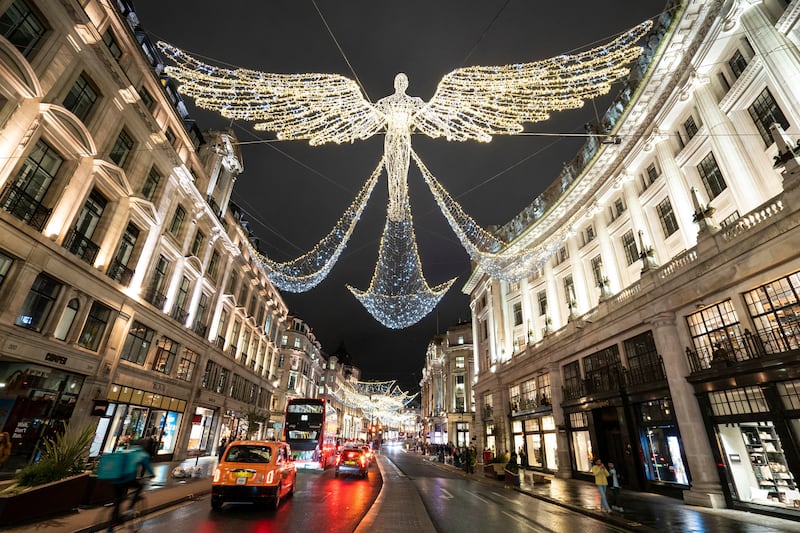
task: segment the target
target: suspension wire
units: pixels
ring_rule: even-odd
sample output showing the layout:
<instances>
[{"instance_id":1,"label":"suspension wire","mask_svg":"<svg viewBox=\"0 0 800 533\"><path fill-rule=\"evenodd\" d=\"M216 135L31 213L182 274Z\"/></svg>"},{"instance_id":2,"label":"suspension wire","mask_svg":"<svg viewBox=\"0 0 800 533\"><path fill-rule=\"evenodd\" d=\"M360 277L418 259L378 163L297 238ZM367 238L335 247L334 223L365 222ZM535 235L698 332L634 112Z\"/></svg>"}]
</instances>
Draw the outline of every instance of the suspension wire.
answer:
<instances>
[{"instance_id":1,"label":"suspension wire","mask_svg":"<svg viewBox=\"0 0 800 533\"><path fill-rule=\"evenodd\" d=\"M351 73L360 87L364 95L370 103L373 103L356 72L332 31L328 23L316 2L316 0L312 0L312 3L326 28L331 38L334 42L342 57L349 68Z\"/></svg>"},{"instance_id":2,"label":"suspension wire","mask_svg":"<svg viewBox=\"0 0 800 533\"><path fill-rule=\"evenodd\" d=\"M512 0L507 0L504 4L498 11L492 19L485 28L473 46L461 62L460 66L464 67L466 63L472 55L476 50L483 39L488 33L494 24L499 18L511 1Z\"/></svg>"}]
</instances>

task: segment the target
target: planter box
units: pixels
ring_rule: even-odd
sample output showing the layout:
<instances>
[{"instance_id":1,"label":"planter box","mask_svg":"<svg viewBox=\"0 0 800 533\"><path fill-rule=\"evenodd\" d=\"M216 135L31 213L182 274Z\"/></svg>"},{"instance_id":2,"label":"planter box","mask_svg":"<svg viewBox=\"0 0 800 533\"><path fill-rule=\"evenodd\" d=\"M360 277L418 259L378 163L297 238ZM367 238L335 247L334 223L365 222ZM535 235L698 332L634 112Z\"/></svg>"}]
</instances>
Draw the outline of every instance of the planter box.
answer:
<instances>
[{"instance_id":1,"label":"planter box","mask_svg":"<svg viewBox=\"0 0 800 533\"><path fill-rule=\"evenodd\" d=\"M114 485L108 480L101 480L92 474L88 479L81 503L85 507L93 507L114 501L115 497L115 492Z\"/></svg>"},{"instance_id":2,"label":"planter box","mask_svg":"<svg viewBox=\"0 0 800 533\"><path fill-rule=\"evenodd\" d=\"M515 473L510 471L506 469L504 472L504 479L505 485L510 486L520 486L520 477L519 473Z\"/></svg>"},{"instance_id":3,"label":"planter box","mask_svg":"<svg viewBox=\"0 0 800 533\"><path fill-rule=\"evenodd\" d=\"M0 495L0 523L5 526L40 520L46 516L64 513L71 511L79 506L84 495L90 477L88 473L84 473L55 482L26 489L25 491L10 495Z\"/></svg>"},{"instance_id":4,"label":"planter box","mask_svg":"<svg viewBox=\"0 0 800 533\"><path fill-rule=\"evenodd\" d=\"M484 476L495 479L504 479L504 475L505 465L498 463L484 464Z\"/></svg>"}]
</instances>

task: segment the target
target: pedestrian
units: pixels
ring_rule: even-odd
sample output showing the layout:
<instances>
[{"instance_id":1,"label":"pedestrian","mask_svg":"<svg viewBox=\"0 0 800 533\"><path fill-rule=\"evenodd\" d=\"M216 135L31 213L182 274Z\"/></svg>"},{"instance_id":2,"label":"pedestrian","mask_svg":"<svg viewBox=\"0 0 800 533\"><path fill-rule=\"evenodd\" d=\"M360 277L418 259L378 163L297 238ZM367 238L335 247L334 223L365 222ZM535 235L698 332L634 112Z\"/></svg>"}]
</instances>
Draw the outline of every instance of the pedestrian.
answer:
<instances>
[{"instance_id":1,"label":"pedestrian","mask_svg":"<svg viewBox=\"0 0 800 533\"><path fill-rule=\"evenodd\" d=\"M512 450L509 456L509 463L517 464L517 452Z\"/></svg>"},{"instance_id":2,"label":"pedestrian","mask_svg":"<svg viewBox=\"0 0 800 533\"><path fill-rule=\"evenodd\" d=\"M520 467L520 481L523 482L525 481L525 470L528 466L527 455L525 452L523 447L520 447L518 455L519 459Z\"/></svg>"},{"instance_id":3,"label":"pedestrian","mask_svg":"<svg viewBox=\"0 0 800 533\"><path fill-rule=\"evenodd\" d=\"M609 472L600 458L596 459L592 468L592 473L595 478L595 483L598 489L600 496L601 512L610 513L611 509L607 500L606 493L608 482Z\"/></svg>"},{"instance_id":4,"label":"pedestrian","mask_svg":"<svg viewBox=\"0 0 800 533\"><path fill-rule=\"evenodd\" d=\"M218 447L218 455L221 460L227 445L227 439L226 437L222 437Z\"/></svg>"},{"instance_id":5,"label":"pedestrian","mask_svg":"<svg viewBox=\"0 0 800 533\"><path fill-rule=\"evenodd\" d=\"M469 462L470 473L474 473L475 466L477 465L477 450L475 446L471 445L468 452Z\"/></svg>"},{"instance_id":6,"label":"pedestrian","mask_svg":"<svg viewBox=\"0 0 800 533\"><path fill-rule=\"evenodd\" d=\"M613 462L609 462L608 466L608 470L610 477L608 491L608 499L612 510L619 512L625 512L621 504L621 487L620 485L621 477Z\"/></svg>"}]
</instances>

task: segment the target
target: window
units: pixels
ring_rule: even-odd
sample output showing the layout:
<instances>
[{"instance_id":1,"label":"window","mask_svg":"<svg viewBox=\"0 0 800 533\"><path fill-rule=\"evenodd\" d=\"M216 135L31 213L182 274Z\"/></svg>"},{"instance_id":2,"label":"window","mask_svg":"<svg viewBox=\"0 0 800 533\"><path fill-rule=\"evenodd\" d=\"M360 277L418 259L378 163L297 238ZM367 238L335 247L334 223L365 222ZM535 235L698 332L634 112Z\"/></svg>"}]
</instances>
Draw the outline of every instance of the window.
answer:
<instances>
[{"instance_id":1,"label":"window","mask_svg":"<svg viewBox=\"0 0 800 533\"><path fill-rule=\"evenodd\" d=\"M174 132L173 132L171 128L168 127L165 131L164 133L168 143L172 146L175 146L176 141L176 137Z\"/></svg>"},{"instance_id":2,"label":"window","mask_svg":"<svg viewBox=\"0 0 800 533\"><path fill-rule=\"evenodd\" d=\"M102 39L106 46L109 51L116 61L119 61L123 54L121 49L114 36L112 32L109 27L103 35Z\"/></svg>"},{"instance_id":3,"label":"window","mask_svg":"<svg viewBox=\"0 0 800 533\"><path fill-rule=\"evenodd\" d=\"M183 275L176 297L174 307L173 306L172 318L181 323L185 323L188 314L185 309L187 295L188 295L190 287L190 279Z\"/></svg>"},{"instance_id":4,"label":"window","mask_svg":"<svg viewBox=\"0 0 800 533\"><path fill-rule=\"evenodd\" d=\"M294 340L294 348L300 349L301 347L301 340L299 337L295 337Z\"/></svg>"},{"instance_id":5,"label":"window","mask_svg":"<svg viewBox=\"0 0 800 533\"><path fill-rule=\"evenodd\" d=\"M177 238L179 236L182 225L186 215L186 213L182 206L178 205L173 216L168 230L170 234Z\"/></svg>"},{"instance_id":6,"label":"window","mask_svg":"<svg viewBox=\"0 0 800 533\"><path fill-rule=\"evenodd\" d=\"M121 359L126 360L139 365L144 365L155 331L152 329L137 321L134 321L127 336L120 355Z\"/></svg>"},{"instance_id":7,"label":"window","mask_svg":"<svg viewBox=\"0 0 800 533\"><path fill-rule=\"evenodd\" d=\"M110 308L98 302L94 302L90 309L88 317L78 341L78 345L93 351L97 351L109 321L112 312Z\"/></svg>"},{"instance_id":8,"label":"window","mask_svg":"<svg viewBox=\"0 0 800 533\"><path fill-rule=\"evenodd\" d=\"M54 338L61 340L66 340L75 318L80 308L80 303L77 298L73 298L67 305L58 323L54 332Z\"/></svg>"},{"instance_id":9,"label":"window","mask_svg":"<svg viewBox=\"0 0 800 533\"><path fill-rule=\"evenodd\" d=\"M759 95L748 109L749 113L764 141L766 146L770 146L773 142L772 136L769 129L773 123L777 123L781 125L784 130L789 128L789 124L783 113L769 90L765 88Z\"/></svg>"},{"instance_id":10,"label":"window","mask_svg":"<svg viewBox=\"0 0 800 533\"><path fill-rule=\"evenodd\" d=\"M183 348L176 375L177 378L186 381L191 381L198 358L198 354L187 348Z\"/></svg>"},{"instance_id":11,"label":"window","mask_svg":"<svg viewBox=\"0 0 800 533\"><path fill-rule=\"evenodd\" d=\"M109 158L119 167L124 167L125 163L133 148L134 144L133 140L126 130L122 129L109 154Z\"/></svg>"},{"instance_id":12,"label":"window","mask_svg":"<svg viewBox=\"0 0 800 533\"><path fill-rule=\"evenodd\" d=\"M63 103L64 107L70 111L81 120L84 121L93 107L98 98L98 92L83 72L78 78L69 92Z\"/></svg>"},{"instance_id":13,"label":"window","mask_svg":"<svg viewBox=\"0 0 800 533\"><path fill-rule=\"evenodd\" d=\"M226 290L225 291L226 294L233 294L234 291L238 282L238 275L236 270L231 271Z\"/></svg>"},{"instance_id":14,"label":"window","mask_svg":"<svg viewBox=\"0 0 800 533\"><path fill-rule=\"evenodd\" d=\"M572 274L565 276L563 281L565 297L565 300L569 307L573 307L575 303L574 284Z\"/></svg>"},{"instance_id":15,"label":"window","mask_svg":"<svg viewBox=\"0 0 800 533\"><path fill-rule=\"evenodd\" d=\"M204 234L199 230L195 234L191 247L191 255L198 256L205 238Z\"/></svg>"},{"instance_id":16,"label":"window","mask_svg":"<svg viewBox=\"0 0 800 533\"><path fill-rule=\"evenodd\" d=\"M8 273L13 262L13 258L10 257L0 252L0 287L1 287Z\"/></svg>"},{"instance_id":17,"label":"window","mask_svg":"<svg viewBox=\"0 0 800 533\"><path fill-rule=\"evenodd\" d=\"M648 166L646 170L646 175L650 185L651 184L654 183L660 175L654 163Z\"/></svg>"},{"instance_id":18,"label":"window","mask_svg":"<svg viewBox=\"0 0 800 533\"><path fill-rule=\"evenodd\" d=\"M709 196L709 199L714 199L723 191L728 187L715 159L713 153L709 153L698 165L697 168L705 188Z\"/></svg>"},{"instance_id":19,"label":"window","mask_svg":"<svg viewBox=\"0 0 800 533\"><path fill-rule=\"evenodd\" d=\"M292 391L296 389L298 375L297 372L291 371L289 375L287 389Z\"/></svg>"},{"instance_id":20,"label":"window","mask_svg":"<svg viewBox=\"0 0 800 533\"><path fill-rule=\"evenodd\" d=\"M565 397L569 399L577 398L582 396L581 391L581 381L579 361L575 361L562 367L563 372L563 376Z\"/></svg>"},{"instance_id":21,"label":"window","mask_svg":"<svg viewBox=\"0 0 800 533\"><path fill-rule=\"evenodd\" d=\"M613 208L614 214L613 219L615 219L622 215L625 212L626 208L625 204L622 198L615 199Z\"/></svg>"},{"instance_id":22,"label":"window","mask_svg":"<svg viewBox=\"0 0 800 533\"><path fill-rule=\"evenodd\" d=\"M455 367L458 368L465 368L465 356L456 356L455 359Z\"/></svg>"},{"instance_id":23,"label":"window","mask_svg":"<svg viewBox=\"0 0 800 533\"><path fill-rule=\"evenodd\" d=\"M53 148L39 140L19 170L13 184L7 189L2 198L2 208L24 222L39 229L43 228L50 211L42 206L42 201L62 164L63 160Z\"/></svg>"},{"instance_id":24,"label":"window","mask_svg":"<svg viewBox=\"0 0 800 533\"><path fill-rule=\"evenodd\" d=\"M157 346L158 346L153 365L153 370L166 374L170 374L178 352L179 344L167 337L162 337Z\"/></svg>"},{"instance_id":25,"label":"window","mask_svg":"<svg viewBox=\"0 0 800 533\"><path fill-rule=\"evenodd\" d=\"M249 291L249 287L246 278L240 286L239 294L237 299L237 303L239 307L245 307L247 302L247 296Z\"/></svg>"},{"instance_id":26,"label":"window","mask_svg":"<svg viewBox=\"0 0 800 533\"><path fill-rule=\"evenodd\" d=\"M763 340L764 348L768 353L779 353L800 348L800 330L797 326L800 322L800 271L747 292L743 295L756 330L757 336Z\"/></svg>"},{"instance_id":27,"label":"window","mask_svg":"<svg viewBox=\"0 0 800 533\"><path fill-rule=\"evenodd\" d=\"M129 222L122 237L115 255L111 263L107 272L108 276L126 286L130 283L134 271L127 267L133 253L139 234L139 229Z\"/></svg>"},{"instance_id":28,"label":"window","mask_svg":"<svg viewBox=\"0 0 800 533\"><path fill-rule=\"evenodd\" d=\"M687 136L690 141L698 132L698 127L693 117L690 115L686 120L683 125Z\"/></svg>"},{"instance_id":29,"label":"window","mask_svg":"<svg viewBox=\"0 0 800 533\"><path fill-rule=\"evenodd\" d=\"M740 337L739 320L731 300L727 300L716 304L710 305L695 313L686 317L687 322L695 349L701 353L705 353L710 358L714 347L718 344L730 353L736 348L735 344Z\"/></svg>"},{"instance_id":30,"label":"window","mask_svg":"<svg viewBox=\"0 0 800 533\"><path fill-rule=\"evenodd\" d=\"M598 351L583 358L583 364L586 382L592 387L592 390L586 392L605 392L611 390L620 384L618 378L621 365L618 345L614 344L604 349Z\"/></svg>"},{"instance_id":31,"label":"window","mask_svg":"<svg viewBox=\"0 0 800 533\"><path fill-rule=\"evenodd\" d=\"M729 60L728 63L735 78L738 79L741 75L747 66L747 61L738 49L734 54Z\"/></svg>"},{"instance_id":32,"label":"window","mask_svg":"<svg viewBox=\"0 0 800 533\"><path fill-rule=\"evenodd\" d=\"M522 305L521 302L513 303L513 308L514 326L522 325L523 321Z\"/></svg>"},{"instance_id":33,"label":"window","mask_svg":"<svg viewBox=\"0 0 800 533\"><path fill-rule=\"evenodd\" d=\"M207 269L207 275L210 280L215 281L217 280L218 271L220 260L220 256L218 252L214 250L211 255Z\"/></svg>"},{"instance_id":34,"label":"window","mask_svg":"<svg viewBox=\"0 0 800 533\"><path fill-rule=\"evenodd\" d=\"M545 316L547 313L547 298L546 291L543 290L538 292L537 296L539 308L539 312L540 316Z\"/></svg>"},{"instance_id":35,"label":"window","mask_svg":"<svg viewBox=\"0 0 800 533\"><path fill-rule=\"evenodd\" d=\"M556 263L557 265L562 263L568 259L569 258L569 254L568 249L566 246L561 246L563 247L560 247L557 253L556 259Z\"/></svg>"},{"instance_id":36,"label":"window","mask_svg":"<svg viewBox=\"0 0 800 533\"><path fill-rule=\"evenodd\" d=\"M198 303L195 318L194 331L200 335L205 336L207 329L207 324L205 323L209 297L205 292L201 292Z\"/></svg>"},{"instance_id":37,"label":"window","mask_svg":"<svg viewBox=\"0 0 800 533\"><path fill-rule=\"evenodd\" d=\"M669 198L666 198L658 204L656 208L664 235L666 238L678 231L678 224Z\"/></svg>"},{"instance_id":38,"label":"window","mask_svg":"<svg viewBox=\"0 0 800 533\"><path fill-rule=\"evenodd\" d=\"M622 236L622 244L625 254L626 259L629 266L636 262L639 258L639 254L634 235L631 229Z\"/></svg>"},{"instance_id":39,"label":"window","mask_svg":"<svg viewBox=\"0 0 800 533\"><path fill-rule=\"evenodd\" d=\"M162 289L167 277L167 273L169 262L163 255L160 255L153 273L151 280L150 288L155 292L160 292Z\"/></svg>"},{"instance_id":40,"label":"window","mask_svg":"<svg viewBox=\"0 0 800 533\"><path fill-rule=\"evenodd\" d=\"M142 187L142 195L145 199L149 201L153 199L154 194L158 187L161 177L153 167L151 169Z\"/></svg>"},{"instance_id":41,"label":"window","mask_svg":"<svg viewBox=\"0 0 800 533\"><path fill-rule=\"evenodd\" d=\"M586 227L585 231L585 235L586 243L590 242L594 240L596 236L595 231L592 225L590 225Z\"/></svg>"},{"instance_id":42,"label":"window","mask_svg":"<svg viewBox=\"0 0 800 533\"><path fill-rule=\"evenodd\" d=\"M44 273L40 273L35 279L18 315L16 319L15 324L22 327L36 331L40 331L44 325L61 288L61 284L51 278Z\"/></svg>"},{"instance_id":43,"label":"window","mask_svg":"<svg viewBox=\"0 0 800 533\"><path fill-rule=\"evenodd\" d=\"M30 57L47 29L40 18L34 13L27 0L14 0L10 7L0 17L0 33L10 42L14 45L23 56Z\"/></svg>"}]
</instances>

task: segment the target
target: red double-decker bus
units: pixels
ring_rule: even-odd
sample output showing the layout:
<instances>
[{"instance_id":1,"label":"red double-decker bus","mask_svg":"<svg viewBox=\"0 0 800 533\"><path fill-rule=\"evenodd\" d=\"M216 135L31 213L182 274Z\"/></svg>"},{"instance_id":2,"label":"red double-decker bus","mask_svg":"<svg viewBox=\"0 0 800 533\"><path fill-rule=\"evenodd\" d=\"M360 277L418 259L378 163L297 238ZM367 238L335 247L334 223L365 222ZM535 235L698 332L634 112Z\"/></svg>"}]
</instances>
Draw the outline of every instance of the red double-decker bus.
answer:
<instances>
[{"instance_id":1,"label":"red double-decker bus","mask_svg":"<svg viewBox=\"0 0 800 533\"><path fill-rule=\"evenodd\" d=\"M333 462L336 446L337 416L335 411L323 398L290 398L287 404L284 427L284 439L290 446L297 468L305 468L324 469Z\"/></svg>"}]
</instances>

